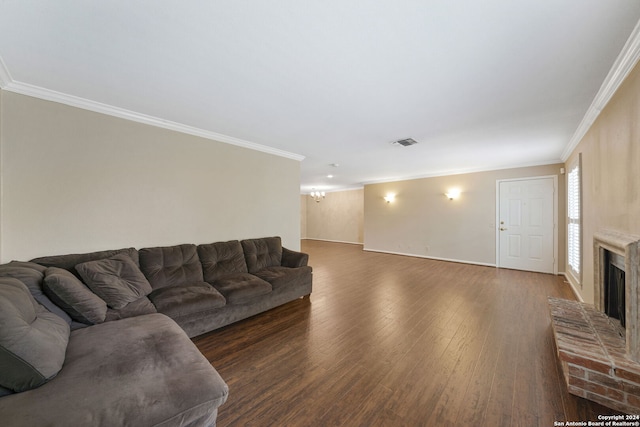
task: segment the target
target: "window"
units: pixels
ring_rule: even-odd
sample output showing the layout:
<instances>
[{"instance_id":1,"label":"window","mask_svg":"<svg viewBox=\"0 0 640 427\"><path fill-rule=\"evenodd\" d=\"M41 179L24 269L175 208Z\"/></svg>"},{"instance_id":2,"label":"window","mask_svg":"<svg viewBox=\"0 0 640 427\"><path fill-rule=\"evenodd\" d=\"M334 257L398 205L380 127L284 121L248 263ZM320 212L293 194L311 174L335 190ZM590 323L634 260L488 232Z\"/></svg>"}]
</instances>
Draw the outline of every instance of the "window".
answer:
<instances>
[{"instance_id":1,"label":"window","mask_svg":"<svg viewBox=\"0 0 640 427\"><path fill-rule=\"evenodd\" d=\"M581 152L570 168L567 178L567 197L568 203L567 207L568 217L568 257L569 271L581 285L581 245L582 241L581 224Z\"/></svg>"}]
</instances>

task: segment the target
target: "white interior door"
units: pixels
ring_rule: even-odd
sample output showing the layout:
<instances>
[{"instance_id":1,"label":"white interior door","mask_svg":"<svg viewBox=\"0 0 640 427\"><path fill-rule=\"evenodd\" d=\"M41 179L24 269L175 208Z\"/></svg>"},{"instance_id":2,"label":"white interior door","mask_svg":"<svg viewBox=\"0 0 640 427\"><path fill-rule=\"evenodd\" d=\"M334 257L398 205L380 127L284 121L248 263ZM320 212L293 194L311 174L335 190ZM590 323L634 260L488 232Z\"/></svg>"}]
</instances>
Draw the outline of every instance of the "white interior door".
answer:
<instances>
[{"instance_id":1,"label":"white interior door","mask_svg":"<svg viewBox=\"0 0 640 427\"><path fill-rule=\"evenodd\" d=\"M555 243L557 238L555 234L555 179L550 177L520 180L499 181L498 247L498 267L549 273L555 273Z\"/></svg>"}]
</instances>

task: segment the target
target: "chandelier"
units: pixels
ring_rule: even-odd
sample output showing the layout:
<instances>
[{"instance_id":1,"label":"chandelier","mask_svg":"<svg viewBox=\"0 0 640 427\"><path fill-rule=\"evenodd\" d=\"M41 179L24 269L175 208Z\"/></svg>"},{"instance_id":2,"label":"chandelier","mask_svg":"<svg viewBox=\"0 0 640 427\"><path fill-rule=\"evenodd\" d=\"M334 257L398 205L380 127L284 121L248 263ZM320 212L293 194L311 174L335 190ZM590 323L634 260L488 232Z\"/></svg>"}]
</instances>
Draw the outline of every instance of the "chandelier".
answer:
<instances>
[{"instance_id":1,"label":"chandelier","mask_svg":"<svg viewBox=\"0 0 640 427\"><path fill-rule=\"evenodd\" d=\"M324 199L325 197L325 192L316 191L312 191L310 194L310 195L316 203L319 203L321 199Z\"/></svg>"}]
</instances>

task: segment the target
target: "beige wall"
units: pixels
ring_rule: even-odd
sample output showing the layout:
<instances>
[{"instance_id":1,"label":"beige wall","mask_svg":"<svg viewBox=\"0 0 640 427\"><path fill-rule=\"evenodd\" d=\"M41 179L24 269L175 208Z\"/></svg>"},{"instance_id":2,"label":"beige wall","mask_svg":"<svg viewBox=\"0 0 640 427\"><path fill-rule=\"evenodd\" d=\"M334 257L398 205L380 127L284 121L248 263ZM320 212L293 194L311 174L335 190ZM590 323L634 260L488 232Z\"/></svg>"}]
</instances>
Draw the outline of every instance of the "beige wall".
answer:
<instances>
[{"instance_id":1,"label":"beige wall","mask_svg":"<svg viewBox=\"0 0 640 427\"><path fill-rule=\"evenodd\" d=\"M364 191L365 218L364 223L364 249L491 265L496 265L496 181L504 179L559 175L562 164L500 170L366 185ZM557 196L558 212L558 266L561 271L565 265L565 181L563 176L558 178L558 192ZM450 202L443 193L454 186L463 191L459 199ZM395 202L387 204L383 198L387 193L396 193Z\"/></svg>"},{"instance_id":2,"label":"beige wall","mask_svg":"<svg viewBox=\"0 0 640 427\"><path fill-rule=\"evenodd\" d=\"M3 201L2 197L3 179L2 165L3 163L2 149L3 131L3 101L4 91L0 89L0 263L3 259L2 244L3 239L2 224Z\"/></svg>"},{"instance_id":3,"label":"beige wall","mask_svg":"<svg viewBox=\"0 0 640 427\"><path fill-rule=\"evenodd\" d=\"M310 196L302 196L302 202L305 206L306 215L302 221L306 230L306 238L359 244L363 244L364 194L362 189L328 192L325 198L317 204Z\"/></svg>"},{"instance_id":4,"label":"beige wall","mask_svg":"<svg viewBox=\"0 0 640 427\"><path fill-rule=\"evenodd\" d=\"M582 198L583 206L582 283L576 286L586 302L593 303L594 293L593 236L594 232L606 229L640 236L640 64L636 66L612 98L568 159L566 164L570 165L581 152L582 154Z\"/></svg>"},{"instance_id":5,"label":"beige wall","mask_svg":"<svg viewBox=\"0 0 640 427\"><path fill-rule=\"evenodd\" d=\"M307 200L308 196L304 195L300 195L300 228L301 228L300 232L302 240L307 238Z\"/></svg>"},{"instance_id":6,"label":"beige wall","mask_svg":"<svg viewBox=\"0 0 640 427\"><path fill-rule=\"evenodd\" d=\"M42 255L89 251L127 246L137 247L207 242L274 235L282 235L284 246L299 249L299 187L300 165L298 161L96 113L4 91L0 102L2 124L0 138L2 192L0 218L2 261L25 259Z\"/></svg>"}]
</instances>

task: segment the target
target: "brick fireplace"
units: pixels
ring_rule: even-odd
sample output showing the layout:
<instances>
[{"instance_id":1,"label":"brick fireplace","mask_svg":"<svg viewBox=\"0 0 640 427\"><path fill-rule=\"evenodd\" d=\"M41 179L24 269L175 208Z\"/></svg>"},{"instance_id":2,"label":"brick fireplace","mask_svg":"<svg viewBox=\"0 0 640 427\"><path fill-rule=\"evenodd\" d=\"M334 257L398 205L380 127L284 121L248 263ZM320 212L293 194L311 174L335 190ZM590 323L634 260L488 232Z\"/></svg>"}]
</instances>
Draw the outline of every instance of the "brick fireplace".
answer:
<instances>
[{"instance_id":1,"label":"brick fireplace","mask_svg":"<svg viewBox=\"0 0 640 427\"><path fill-rule=\"evenodd\" d=\"M594 280L595 292L593 305L549 297L549 303L554 335L558 355L570 393L592 400L614 409L628 413L640 413L640 316L639 312L640 292L638 283L640 264L640 237L602 230L594 235ZM624 277L624 328L616 318L611 318L605 314L606 298L607 262L612 257L623 263Z\"/></svg>"}]
</instances>

